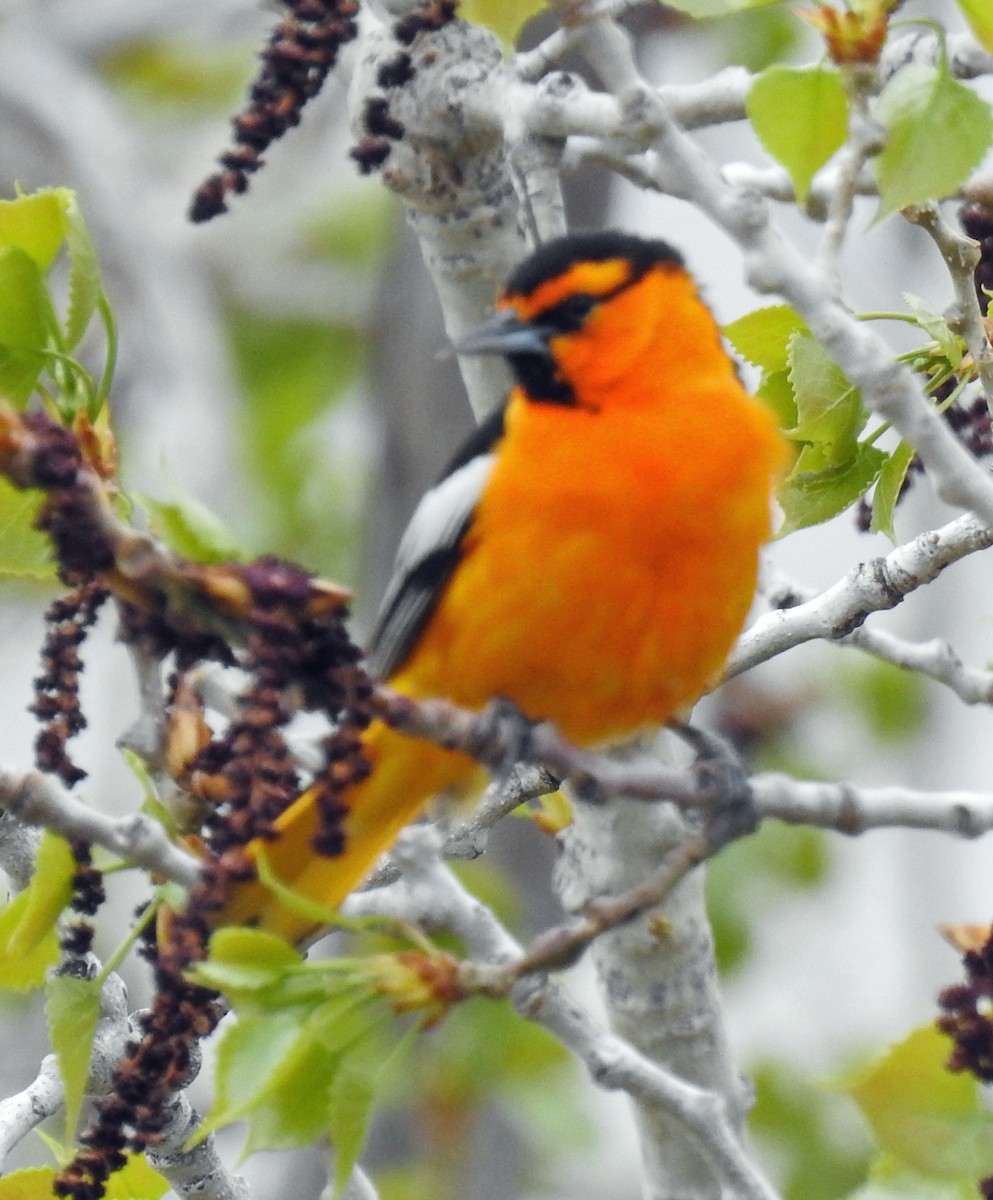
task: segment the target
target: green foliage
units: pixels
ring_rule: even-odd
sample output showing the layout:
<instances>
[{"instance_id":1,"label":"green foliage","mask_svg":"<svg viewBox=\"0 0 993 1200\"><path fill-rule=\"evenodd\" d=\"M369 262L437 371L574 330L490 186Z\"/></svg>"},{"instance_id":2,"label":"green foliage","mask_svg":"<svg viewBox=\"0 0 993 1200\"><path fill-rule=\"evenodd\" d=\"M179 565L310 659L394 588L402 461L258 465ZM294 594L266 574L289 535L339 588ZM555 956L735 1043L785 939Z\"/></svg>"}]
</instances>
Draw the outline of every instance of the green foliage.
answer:
<instances>
[{"instance_id":1,"label":"green foliage","mask_svg":"<svg viewBox=\"0 0 993 1200\"><path fill-rule=\"evenodd\" d=\"M65 975L57 975L48 981L46 992L46 1009L51 1043L57 1059L65 1093L66 1142L72 1141L86 1089L93 1040L100 1012L102 979L83 979Z\"/></svg>"},{"instance_id":2,"label":"green foliage","mask_svg":"<svg viewBox=\"0 0 993 1200\"><path fill-rule=\"evenodd\" d=\"M799 448L791 469L782 481L778 495L785 517L779 536L828 520L844 511L874 486L871 528L895 540L893 524L896 503L914 453L903 441L887 452L874 444L888 427L882 424L867 432L868 415L858 392L812 336L801 318L785 304L759 308L724 327L724 333L737 353L762 371L756 392L775 415L784 433ZM873 318L899 320L916 326L931 339L897 358L925 379L929 393L955 382L955 389L941 404L950 405L974 375L974 367L966 363L963 338L951 329L946 319L917 297L907 294L908 313L870 313Z\"/></svg>"},{"instance_id":3,"label":"green foliage","mask_svg":"<svg viewBox=\"0 0 993 1200\"><path fill-rule=\"evenodd\" d=\"M976 1079L965 1073L954 1074L945 1069L951 1043L931 1025L919 1028L844 1085L859 1106L871 1129L882 1156L877 1165L877 1186L900 1175L923 1177L910 1195L937 1195L927 1189L929 1179L955 1185L993 1174L993 1116L984 1105ZM893 1191L884 1186L880 1196Z\"/></svg>"},{"instance_id":4,"label":"green foliage","mask_svg":"<svg viewBox=\"0 0 993 1200\"><path fill-rule=\"evenodd\" d=\"M887 131L886 144L876 160L876 173L880 196L878 219L907 206L942 198L955 192L982 159L993 137L993 115L988 104L967 86L953 78L943 57L936 67L913 62L899 70L881 91L875 113Z\"/></svg>"},{"instance_id":5,"label":"green foliage","mask_svg":"<svg viewBox=\"0 0 993 1200\"><path fill-rule=\"evenodd\" d=\"M314 424L341 400L357 379L365 359L365 339L357 329L318 321L278 318L233 305L228 314L228 332L245 403L242 412L248 471L252 473L262 509L263 527L258 536L267 546L328 572L341 567L341 554L351 529L348 497L354 490L355 480L347 475L339 459L337 475L325 458L322 436L315 436Z\"/></svg>"},{"instance_id":6,"label":"green foliage","mask_svg":"<svg viewBox=\"0 0 993 1200\"><path fill-rule=\"evenodd\" d=\"M714 934L718 965L723 975L729 975L744 966L753 948L754 900L756 895L786 897L790 892L816 888L826 879L830 869L829 844L821 831L766 822L753 837L737 840L709 863L706 878L708 910Z\"/></svg>"},{"instance_id":7,"label":"green foliage","mask_svg":"<svg viewBox=\"0 0 993 1200\"><path fill-rule=\"evenodd\" d=\"M518 35L526 22L544 10L546 6L544 0L461 0L458 13L463 19L489 29L498 36L507 49L512 48Z\"/></svg>"},{"instance_id":8,"label":"green foliage","mask_svg":"<svg viewBox=\"0 0 993 1200\"><path fill-rule=\"evenodd\" d=\"M391 196L375 183L366 181L357 186L346 198L321 207L320 211L306 222L301 237L301 253L309 259L320 259L336 266L365 271L378 264L390 249L394 241L395 209Z\"/></svg>"},{"instance_id":9,"label":"green foliage","mask_svg":"<svg viewBox=\"0 0 993 1200\"><path fill-rule=\"evenodd\" d=\"M80 417L92 423L101 417L110 387L116 350L116 335L110 310L104 295L95 250L73 191L59 187L0 201L0 361L0 400L21 409L38 392L67 424ZM32 528L41 498L35 494L20 492L5 481L0 482L0 574L43 580L55 578L46 540ZM104 327L106 347L102 375L97 379L72 355L96 317ZM48 273L64 254L68 261L67 295L60 304L49 287Z\"/></svg>"},{"instance_id":10,"label":"green foliage","mask_svg":"<svg viewBox=\"0 0 993 1200\"><path fill-rule=\"evenodd\" d=\"M892 542L896 542L894 523L895 507L910 465L915 453L912 447L902 439L882 467L879 473L873 495L872 511L870 531L884 533Z\"/></svg>"},{"instance_id":11,"label":"green foliage","mask_svg":"<svg viewBox=\"0 0 993 1200\"><path fill-rule=\"evenodd\" d=\"M959 8L965 17L975 37L986 50L993 52L993 7L985 0L956 0Z\"/></svg>"},{"instance_id":12,"label":"green foliage","mask_svg":"<svg viewBox=\"0 0 993 1200\"><path fill-rule=\"evenodd\" d=\"M915 736L921 731L927 720L927 697L926 684L919 674L905 670L870 656L849 654L843 659L837 678L844 707L877 743L898 744Z\"/></svg>"},{"instance_id":13,"label":"green foliage","mask_svg":"<svg viewBox=\"0 0 993 1200\"><path fill-rule=\"evenodd\" d=\"M818 66L795 68L783 65L768 67L753 83L746 100L746 111L764 148L789 171L799 203L805 202L813 176L843 144L847 135L848 117L847 100L840 73L835 69Z\"/></svg>"},{"instance_id":14,"label":"green foliage","mask_svg":"<svg viewBox=\"0 0 993 1200\"><path fill-rule=\"evenodd\" d=\"M58 961L57 919L72 897L71 881L76 869L76 864L66 842L56 834L47 831L42 835L36 858L35 870L27 887L13 898L0 912L0 986L11 991L30 990L44 985L46 970Z\"/></svg>"},{"instance_id":15,"label":"green foliage","mask_svg":"<svg viewBox=\"0 0 993 1200\"><path fill-rule=\"evenodd\" d=\"M189 972L196 982L224 993L239 1018L225 1029L218 1047L215 1103L197 1138L238 1119L247 1122L246 1152L302 1146L327 1135L335 1146L336 1194L340 1194L361 1149L371 1108L385 1077L408 1047L409 1037L389 1038L394 1012L432 1003L418 974L393 955L308 962L280 939L258 931L234 928L218 931L211 940L209 959Z\"/></svg>"},{"instance_id":16,"label":"green foliage","mask_svg":"<svg viewBox=\"0 0 993 1200\"><path fill-rule=\"evenodd\" d=\"M127 1163L122 1169L111 1176L106 1183L106 1200L158 1200L169 1191L169 1182L149 1166L144 1156L129 1154ZM53 1193L52 1187L57 1173L54 1167L40 1167L14 1171L0 1179L0 1200L51 1200Z\"/></svg>"},{"instance_id":17,"label":"green foliage","mask_svg":"<svg viewBox=\"0 0 993 1200\"><path fill-rule=\"evenodd\" d=\"M43 493L34 489L24 490L17 489L5 478L0 477L0 573L14 577L46 581L55 580L56 572L49 539L35 528L34 524L44 499Z\"/></svg>"},{"instance_id":18,"label":"green foliage","mask_svg":"<svg viewBox=\"0 0 993 1200\"><path fill-rule=\"evenodd\" d=\"M756 1091L756 1102L749 1119L749 1127L759 1146L772 1154L778 1164L777 1178L785 1200L833 1200L852 1191L865 1177L872 1144L850 1120L844 1100L821 1087L812 1087L809 1081L798 1076L792 1066L782 1062L765 1062L752 1067L749 1072Z\"/></svg>"},{"instance_id":19,"label":"green foliage","mask_svg":"<svg viewBox=\"0 0 993 1200\"><path fill-rule=\"evenodd\" d=\"M775 63L789 61L800 42L801 27L786 7L777 6L730 15L721 25L721 43L725 47L728 63L741 65L753 73L758 73Z\"/></svg>"},{"instance_id":20,"label":"green foliage","mask_svg":"<svg viewBox=\"0 0 993 1200\"><path fill-rule=\"evenodd\" d=\"M252 51L227 44L218 47L187 37L163 38L143 38L115 44L102 58L99 67L107 81L142 112L150 116L198 117L227 114L239 101L252 72Z\"/></svg>"},{"instance_id":21,"label":"green foliage","mask_svg":"<svg viewBox=\"0 0 993 1200\"><path fill-rule=\"evenodd\" d=\"M178 554L199 563L216 563L234 561L247 561L252 555L237 540L221 519L197 498L173 483L171 487L171 500L164 501L142 494L135 497L150 516L151 531Z\"/></svg>"},{"instance_id":22,"label":"green foliage","mask_svg":"<svg viewBox=\"0 0 993 1200\"><path fill-rule=\"evenodd\" d=\"M0 977L3 989L15 992L32 990L43 986L47 970L58 962L59 955L58 937L55 928L28 950L18 949L13 952L10 948L11 937L15 936L28 903L26 894L22 892L13 898L0 912Z\"/></svg>"}]
</instances>

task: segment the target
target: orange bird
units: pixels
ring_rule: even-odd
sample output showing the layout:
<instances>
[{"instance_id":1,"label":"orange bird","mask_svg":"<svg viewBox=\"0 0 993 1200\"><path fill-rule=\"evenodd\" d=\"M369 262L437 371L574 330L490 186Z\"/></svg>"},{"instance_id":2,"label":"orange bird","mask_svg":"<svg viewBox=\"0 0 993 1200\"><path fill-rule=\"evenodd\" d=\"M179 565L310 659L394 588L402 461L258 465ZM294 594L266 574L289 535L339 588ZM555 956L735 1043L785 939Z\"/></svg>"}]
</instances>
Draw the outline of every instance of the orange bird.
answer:
<instances>
[{"instance_id":1,"label":"orange bird","mask_svg":"<svg viewBox=\"0 0 993 1200\"><path fill-rule=\"evenodd\" d=\"M399 546L394 576L384 599L370 654L373 671L397 691L414 698L441 697L476 710L496 696L511 700L531 720L549 720L576 745L597 746L665 722L696 700L716 677L748 613L755 587L759 548L769 535L771 486L785 452L770 412L746 393L680 255L667 244L617 232L561 237L542 246L514 270L498 300L496 315L455 346L460 354L504 354L517 381L504 407L486 419L419 505ZM318 857L310 847L318 816L307 791L278 820L280 837L265 848L272 870L298 892L331 908L341 903L433 794L470 781L476 765L465 755L405 736L376 721L363 741L373 773L344 793L346 846L341 857ZM218 921L250 921L294 941L313 931L312 921L288 911L257 882L239 887Z\"/></svg>"}]
</instances>

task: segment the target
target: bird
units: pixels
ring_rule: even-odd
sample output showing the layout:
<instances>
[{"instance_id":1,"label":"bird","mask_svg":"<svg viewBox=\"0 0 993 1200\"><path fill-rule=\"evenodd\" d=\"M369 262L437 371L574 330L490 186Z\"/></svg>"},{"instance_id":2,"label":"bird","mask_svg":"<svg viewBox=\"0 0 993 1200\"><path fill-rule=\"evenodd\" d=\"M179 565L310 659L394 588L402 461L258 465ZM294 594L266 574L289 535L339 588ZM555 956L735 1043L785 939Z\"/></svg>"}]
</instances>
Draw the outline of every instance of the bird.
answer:
<instances>
[{"instance_id":1,"label":"bird","mask_svg":"<svg viewBox=\"0 0 993 1200\"><path fill-rule=\"evenodd\" d=\"M770 536L773 483L785 464L785 442L769 409L745 389L714 320L679 252L666 242L619 231L568 234L540 245L511 272L490 317L453 345L461 355L495 354L505 357L515 381L504 405L483 420L416 508L402 539L369 646L369 669L395 692L416 699L442 698L475 711L500 697L531 721L550 721L564 738L581 747L602 747L681 717L717 677L754 601L760 548ZM305 791L276 822L277 838L264 847L270 871L298 893L332 910L342 903L434 794L470 785L479 769L466 754L402 734L376 719L362 737L370 774L344 791L344 849L337 858L317 855L310 844L319 824L313 794ZM313 920L289 909L258 881L237 885L219 921L253 924L295 943L313 932Z\"/></svg>"}]
</instances>

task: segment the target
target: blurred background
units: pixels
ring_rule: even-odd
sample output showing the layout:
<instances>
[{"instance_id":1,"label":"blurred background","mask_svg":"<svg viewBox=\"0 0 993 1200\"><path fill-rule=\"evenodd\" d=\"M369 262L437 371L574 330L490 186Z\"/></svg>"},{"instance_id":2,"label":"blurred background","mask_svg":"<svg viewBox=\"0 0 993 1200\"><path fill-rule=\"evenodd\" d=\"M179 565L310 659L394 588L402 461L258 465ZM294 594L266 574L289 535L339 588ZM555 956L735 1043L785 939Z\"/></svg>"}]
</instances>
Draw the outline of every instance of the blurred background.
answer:
<instances>
[{"instance_id":1,"label":"blurred background","mask_svg":"<svg viewBox=\"0 0 993 1200\"><path fill-rule=\"evenodd\" d=\"M275 12L251 0L6 0L0 6L0 196L57 184L78 191L120 327L120 363L112 399L127 488L163 500L200 501L226 525L234 545L289 556L356 589L355 622L366 628L412 504L471 425L425 272L397 205L374 178L360 179L351 160L341 75L332 79L228 215L200 227L185 220L191 191L213 168ZM844 1194L859 1179L868 1143L854 1108L829 1082L933 1014L936 991L959 977L959 962L937 933L940 922L988 920L993 910L990 846L907 832L850 840L773 827L729 850L711 870L712 903L735 1046L760 1088L755 1133L788 1196L816 1200ZM638 1154L622 1099L593 1095L553 1045L498 1006L476 1000L430 1036L371 1141L370 1156L386 1200L620 1199L637 1195ZM736 736L758 766L863 783L989 789L993 749L988 710L968 710L943 690L837 648L810 645L734 683L703 705L706 718ZM668 238L681 247L722 323L760 303L742 285L738 252L688 206L591 172L566 180L573 226L615 225ZM818 54L800 23L781 7L698 27L648 4L629 18L649 77L660 82L699 80L731 62L753 67ZM893 219L872 228L872 204L857 212L844 262L846 300L857 310L899 310L908 291L941 310L952 298L941 264L924 234ZM106 811L129 811L138 802L138 782L108 751L137 710L129 664L106 617L88 647L82 702L90 723L77 756L91 773L82 792ZM967 663L993 659L993 564L982 557L956 567L882 621L913 639L948 636ZM0 584L0 762L22 770L32 765L33 722L26 713L49 592L37 586ZM555 916L547 878L554 847L528 821L505 821L491 859L467 873L522 935ZM820 588L889 546L882 536L858 534L851 514L773 546L774 560L804 584ZM0 998L0 1092L15 1092L31 1079L45 1050L44 1015L36 998ZM318 1195L322 1177L316 1156L258 1156L246 1166L258 1198ZM901 540L949 517L920 481L896 516ZM741 124L700 135L717 160L763 159ZM98 950L109 952L140 892L123 877L110 889L120 917ZM785 207L778 215L789 237L813 248L819 230ZM957 18L940 3L909 2L904 15ZM141 968L125 973L136 1004L148 993ZM583 967L574 985L595 1002Z\"/></svg>"}]
</instances>

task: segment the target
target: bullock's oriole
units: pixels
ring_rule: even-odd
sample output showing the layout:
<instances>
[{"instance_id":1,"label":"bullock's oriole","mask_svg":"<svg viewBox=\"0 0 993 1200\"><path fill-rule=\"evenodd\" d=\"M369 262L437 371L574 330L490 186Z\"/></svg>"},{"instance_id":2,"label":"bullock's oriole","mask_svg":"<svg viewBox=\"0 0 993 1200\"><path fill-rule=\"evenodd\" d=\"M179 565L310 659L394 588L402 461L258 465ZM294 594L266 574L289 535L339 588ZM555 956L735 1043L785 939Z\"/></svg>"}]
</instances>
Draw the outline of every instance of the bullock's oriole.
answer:
<instances>
[{"instance_id":1,"label":"bullock's oriole","mask_svg":"<svg viewBox=\"0 0 993 1200\"><path fill-rule=\"evenodd\" d=\"M568 740L594 746L664 722L698 698L720 669L753 598L759 547L769 534L770 484L785 455L768 411L746 393L721 343L719 331L677 252L662 242L606 233L560 238L541 247L511 274L493 317L455 347L462 354L501 353L517 379L505 407L486 420L416 510L403 539L372 643L372 668L397 691L413 697L443 697L477 710L494 697L507 698L530 718L551 720ZM340 904L431 795L465 781L475 769L469 758L373 723L363 741L373 773L344 794L346 847L339 858L320 857L310 848L318 817L307 792L279 819L280 837L266 848L271 869L297 891L330 907ZM222 921L255 920L268 930L296 940L311 928L257 883L242 886L221 915Z\"/></svg>"}]
</instances>

